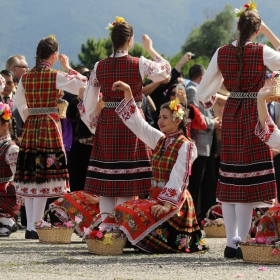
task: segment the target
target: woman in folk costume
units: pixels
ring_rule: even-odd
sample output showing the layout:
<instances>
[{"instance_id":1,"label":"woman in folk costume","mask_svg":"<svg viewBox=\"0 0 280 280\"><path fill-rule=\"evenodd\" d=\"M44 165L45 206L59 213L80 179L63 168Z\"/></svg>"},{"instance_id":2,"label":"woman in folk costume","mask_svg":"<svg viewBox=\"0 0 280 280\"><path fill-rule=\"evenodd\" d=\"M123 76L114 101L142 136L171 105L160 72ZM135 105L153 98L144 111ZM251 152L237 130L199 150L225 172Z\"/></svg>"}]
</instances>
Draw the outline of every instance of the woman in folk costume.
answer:
<instances>
[{"instance_id":1,"label":"woman in folk costume","mask_svg":"<svg viewBox=\"0 0 280 280\"><path fill-rule=\"evenodd\" d=\"M16 104L19 112L25 124L24 124L17 165L15 179L15 184L17 195L25 198L25 203L27 218L27 223L26 238L37 239L38 237L33 224L42 218L47 198L52 197L57 197L65 193L69 190L68 183L69 178L66 166L66 159L64 147L62 139L58 114L57 104L59 96L59 90L64 90L78 95L79 88L85 85L88 79L70 68L68 58L65 54L58 55L59 47L54 35L41 40L37 46L35 67L21 77L16 93ZM59 57L61 65L68 73L63 72L51 69Z\"/></svg>"},{"instance_id":2,"label":"woman in folk costume","mask_svg":"<svg viewBox=\"0 0 280 280\"><path fill-rule=\"evenodd\" d=\"M225 105L222 122L221 154L220 175L217 187L217 199L221 201L227 236L227 245L224 252L224 257L235 258L242 258L242 251L231 242L233 237L238 236L245 242L251 223L253 206L261 206L277 197L272 154L270 148L260 141L254 132L257 121L257 93L263 86L265 82L266 67L272 70L280 69L280 53L264 45L252 42L261 31L276 48L280 46L280 42L262 22L256 10L256 3L251 1L240 10L236 11L239 18L237 25L239 35L238 39L230 44L218 48L213 57L198 89L198 97L201 103L207 108L212 107L216 101L223 101L223 97L216 93L223 82L230 95Z\"/></svg>"},{"instance_id":3,"label":"woman in folk costume","mask_svg":"<svg viewBox=\"0 0 280 280\"><path fill-rule=\"evenodd\" d=\"M141 108L142 92L142 81L145 75L154 81L158 81L166 79L170 74L171 69L170 64L155 51L152 46L152 40L146 35L142 35L143 45L154 61L149 60L143 57L137 58L128 55L129 50L133 44L133 27L122 18L116 16L116 21L107 28L111 31L111 37L114 50L113 54L109 57L96 63L92 72L89 83L84 93L83 101L78 106L82 119L95 134L91 156L89 163L87 177L85 185L85 191L92 194L100 196L100 212L110 212L116 204L116 197L118 197L118 203L133 199L134 196L143 195L147 195L150 187L152 175L150 163L150 157L151 153L150 149L131 132L122 122L115 113L115 109L119 104L122 99L122 93L112 91L111 87L114 82L120 80L131 85L132 90L137 106ZM102 92L104 104L104 107L100 113L98 101L100 91Z\"/></svg>"},{"instance_id":4,"label":"woman in folk costume","mask_svg":"<svg viewBox=\"0 0 280 280\"><path fill-rule=\"evenodd\" d=\"M125 91L125 98L115 110L125 125L153 150L152 161L153 178L151 186L151 194L149 199L142 199L127 201L115 207L113 211L118 224L110 217L106 218L101 226L119 226L122 231L124 231L128 239L132 244L145 251L151 253L185 252L190 253L200 251L204 251L206 249L196 217L193 202L190 194L187 189L191 166L197 155L197 150L195 144L188 138L186 126L186 115L182 105L180 105L178 98L161 106L158 123L160 131L148 125L142 117L131 91L130 87L126 84L119 81L113 84L113 90Z\"/></svg>"},{"instance_id":5,"label":"woman in folk costume","mask_svg":"<svg viewBox=\"0 0 280 280\"><path fill-rule=\"evenodd\" d=\"M18 215L19 211L19 206L16 202L16 196L15 189L13 183L13 178L16 168L17 157L19 149L17 145L13 142L12 142L9 130L9 126L13 123L14 132L16 134L15 123L12 119L11 115L12 115L8 104L4 104L0 101L0 237L8 237L13 232L17 231L17 226L13 218ZM5 86L5 81L0 74L0 94Z\"/></svg>"}]
</instances>

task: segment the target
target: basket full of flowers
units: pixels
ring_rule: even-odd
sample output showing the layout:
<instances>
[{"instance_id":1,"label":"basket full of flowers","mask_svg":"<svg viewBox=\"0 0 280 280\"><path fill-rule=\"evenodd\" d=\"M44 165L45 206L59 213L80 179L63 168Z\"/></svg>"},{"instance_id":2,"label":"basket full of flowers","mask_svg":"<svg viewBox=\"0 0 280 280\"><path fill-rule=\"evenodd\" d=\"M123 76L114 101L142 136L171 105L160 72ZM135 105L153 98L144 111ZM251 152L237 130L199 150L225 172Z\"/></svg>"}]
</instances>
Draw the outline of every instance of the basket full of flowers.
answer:
<instances>
[{"instance_id":1,"label":"basket full of flowers","mask_svg":"<svg viewBox=\"0 0 280 280\"><path fill-rule=\"evenodd\" d=\"M206 215L206 217L202 222L203 228L205 232L206 237L209 238L209 237L214 238L221 238L219 237L225 238L226 236L226 232L223 218L218 218L213 220L209 218L211 211L213 211L215 209L221 209L221 205L219 204L212 206L208 211Z\"/></svg>"},{"instance_id":2,"label":"basket full of flowers","mask_svg":"<svg viewBox=\"0 0 280 280\"><path fill-rule=\"evenodd\" d=\"M43 243L54 244L67 244L71 243L71 237L76 225L80 223L82 219L80 217L76 216L75 218L75 222L71 221L69 218L67 222L59 223L58 223L54 226L46 221L44 219L48 213L50 211L56 208L61 208L66 214L66 210L63 207L57 206L47 210L40 221L34 223L37 232L39 237L39 241Z\"/></svg>"},{"instance_id":3,"label":"basket full of flowers","mask_svg":"<svg viewBox=\"0 0 280 280\"><path fill-rule=\"evenodd\" d=\"M103 214L107 214L113 216L113 214L105 212L102 212L96 216L92 223L90 228L84 228L84 238L87 244L89 252L100 255L119 255L123 254L123 250L127 240L124 233L118 229L117 230L111 227L101 226L100 225L98 229L94 228L94 224L97 219Z\"/></svg>"}]
</instances>

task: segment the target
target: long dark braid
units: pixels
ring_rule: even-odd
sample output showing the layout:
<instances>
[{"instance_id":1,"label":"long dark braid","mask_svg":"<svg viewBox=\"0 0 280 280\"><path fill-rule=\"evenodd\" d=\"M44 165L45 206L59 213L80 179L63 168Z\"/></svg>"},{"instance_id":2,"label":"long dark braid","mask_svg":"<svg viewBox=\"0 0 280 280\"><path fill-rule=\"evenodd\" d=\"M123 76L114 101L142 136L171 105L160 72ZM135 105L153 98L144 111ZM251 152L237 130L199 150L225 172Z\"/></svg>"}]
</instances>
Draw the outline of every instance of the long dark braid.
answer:
<instances>
[{"instance_id":1,"label":"long dark braid","mask_svg":"<svg viewBox=\"0 0 280 280\"><path fill-rule=\"evenodd\" d=\"M237 44L236 52L236 56L239 67L238 75L237 77L236 88L239 83L240 83L240 79L243 71L244 63L243 57L244 53L244 50L246 43L253 34L260 29L261 23L261 19L259 15L255 12L251 10L245 10L240 16L238 23L239 32L239 36Z\"/></svg>"},{"instance_id":2,"label":"long dark braid","mask_svg":"<svg viewBox=\"0 0 280 280\"><path fill-rule=\"evenodd\" d=\"M36 64L35 66L35 70L38 71L40 65L43 60L47 59L53 54L58 51L58 43L55 39L48 37L49 38L44 38L39 42L37 47L35 60Z\"/></svg>"},{"instance_id":3,"label":"long dark braid","mask_svg":"<svg viewBox=\"0 0 280 280\"><path fill-rule=\"evenodd\" d=\"M184 109L184 108L182 105L181 107L184 112L184 114L183 118L178 127L179 130L183 130L182 131L184 135L189 141L194 142L189 136L188 134L187 123L188 113L188 109ZM160 109L168 109L171 113L171 114L173 113L169 106L171 102L168 102L161 105Z\"/></svg>"},{"instance_id":4,"label":"long dark braid","mask_svg":"<svg viewBox=\"0 0 280 280\"><path fill-rule=\"evenodd\" d=\"M113 46L113 58L111 64L111 69L114 69L115 63L115 58L117 50L121 48L129 39L133 37L133 28L130 24L126 22L121 22L123 23L116 23L116 24L113 29L111 34L111 38Z\"/></svg>"},{"instance_id":5,"label":"long dark braid","mask_svg":"<svg viewBox=\"0 0 280 280\"><path fill-rule=\"evenodd\" d=\"M16 121L14 117L12 117L8 120L3 119L1 115L0 117L0 121L1 125L5 125L3 124L8 123L9 125L8 129L12 139L16 141L17 141L17 134Z\"/></svg>"}]
</instances>

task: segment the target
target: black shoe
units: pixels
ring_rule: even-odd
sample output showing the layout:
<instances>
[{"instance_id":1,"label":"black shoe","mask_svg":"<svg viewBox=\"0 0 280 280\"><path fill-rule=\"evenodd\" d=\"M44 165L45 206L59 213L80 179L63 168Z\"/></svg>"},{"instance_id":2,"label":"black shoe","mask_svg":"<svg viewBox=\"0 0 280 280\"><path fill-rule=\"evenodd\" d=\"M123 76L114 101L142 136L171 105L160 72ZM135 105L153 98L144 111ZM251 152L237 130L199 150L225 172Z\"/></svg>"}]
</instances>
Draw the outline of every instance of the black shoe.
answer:
<instances>
[{"instance_id":1,"label":"black shoe","mask_svg":"<svg viewBox=\"0 0 280 280\"><path fill-rule=\"evenodd\" d=\"M7 228L8 230L7 232L1 233L0 232L0 237L9 237L11 234L12 233L17 231L18 229L17 225L15 222L12 227L8 225L3 225L5 224L0 223L0 228Z\"/></svg>"},{"instance_id":2,"label":"black shoe","mask_svg":"<svg viewBox=\"0 0 280 280\"><path fill-rule=\"evenodd\" d=\"M31 231L27 230L26 229L25 235L25 239L30 239L30 237Z\"/></svg>"},{"instance_id":3,"label":"black shoe","mask_svg":"<svg viewBox=\"0 0 280 280\"><path fill-rule=\"evenodd\" d=\"M225 250L224 251L224 257L227 258L236 258L236 254L237 250L233 248L226 246Z\"/></svg>"},{"instance_id":4,"label":"black shoe","mask_svg":"<svg viewBox=\"0 0 280 280\"><path fill-rule=\"evenodd\" d=\"M30 233L30 238L28 239L39 239L38 233L37 232L32 230Z\"/></svg>"},{"instance_id":5,"label":"black shoe","mask_svg":"<svg viewBox=\"0 0 280 280\"><path fill-rule=\"evenodd\" d=\"M240 247L238 247L236 251L236 258L239 259L243 259L243 255L242 251Z\"/></svg>"}]
</instances>

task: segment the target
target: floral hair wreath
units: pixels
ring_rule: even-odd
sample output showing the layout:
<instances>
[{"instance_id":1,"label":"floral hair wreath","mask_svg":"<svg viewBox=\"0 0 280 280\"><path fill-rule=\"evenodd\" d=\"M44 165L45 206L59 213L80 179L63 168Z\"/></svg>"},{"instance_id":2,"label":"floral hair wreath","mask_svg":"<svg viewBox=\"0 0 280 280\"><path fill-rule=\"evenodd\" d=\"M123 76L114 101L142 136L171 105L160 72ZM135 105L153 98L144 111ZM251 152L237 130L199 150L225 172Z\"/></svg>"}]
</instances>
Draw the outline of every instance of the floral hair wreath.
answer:
<instances>
[{"instance_id":1,"label":"floral hair wreath","mask_svg":"<svg viewBox=\"0 0 280 280\"><path fill-rule=\"evenodd\" d=\"M104 28L110 31L111 33L113 29L117 23L121 23L125 22L124 18L122 17L116 16L115 21L111 24L112 23L108 23L108 26Z\"/></svg>"},{"instance_id":2,"label":"floral hair wreath","mask_svg":"<svg viewBox=\"0 0 280 280\"><path fill-rule=\"evenodd\" d=\"M10 119L12 115L9 105L4 103L0 102L0 115L4 120L8 122Z\"/></svg>"},{"instance_id":3,"label":"floral hair wreath","mask_svg":"<svg viewBox=\"0 0 280 280\"><path fill-rule=\"evenodd\" d=\"M245 3L244 6L239 9L235 8L234 10L236 14L237 19L238 18L247 10L251 10L257 12L258 12L256 8L257 6L257 2L256 4L254 0L253 1L249 1L246 5Z\"/></svg>"},{"instance_id":4,"label":"floral hair wreath","mask_svg":"<svg viewBox=\"0 0 280 280\"><path fill-rule=\"evenodd\" d=\"M179 105L179 100L176 98L175 100L171 101L169 107L172 112L173 119L174 121L178 118L182 120L184 115L184 111L182 109L180 103Z\"/></svg>"}]
</instances>

